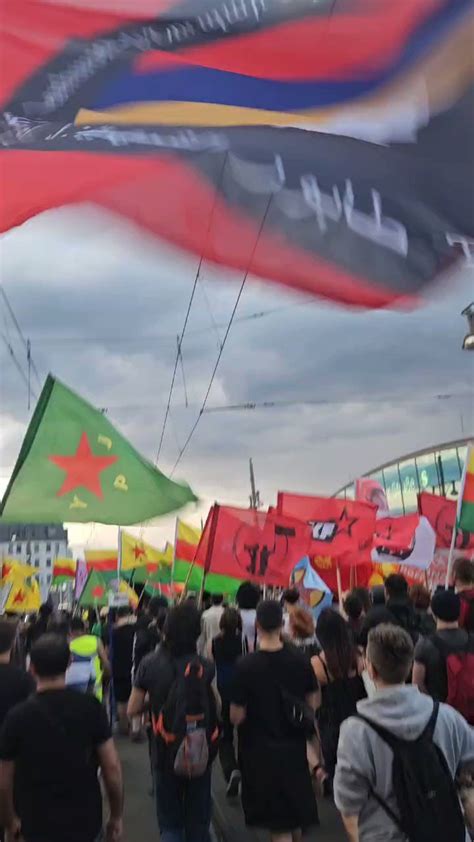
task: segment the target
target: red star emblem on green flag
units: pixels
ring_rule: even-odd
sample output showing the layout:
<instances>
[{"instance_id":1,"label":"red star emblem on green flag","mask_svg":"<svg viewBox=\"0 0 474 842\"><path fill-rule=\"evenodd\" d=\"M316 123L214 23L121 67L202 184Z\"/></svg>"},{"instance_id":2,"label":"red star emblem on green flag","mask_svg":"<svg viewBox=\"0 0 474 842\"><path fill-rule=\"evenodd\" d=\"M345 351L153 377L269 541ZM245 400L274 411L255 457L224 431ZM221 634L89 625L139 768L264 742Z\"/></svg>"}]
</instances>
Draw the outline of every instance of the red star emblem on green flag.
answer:
<instances>
[{"instance_id":1,"label":"red star emblem on green flag","mask_svg":"<svg viewBox=\"0 0 474 842\"><path fill-rule=\"evenodd\" d=\"M97 456L91 450L87 433L83 432L81 437L78 448L75 454L71 456L49 455L49 460L66 473L63 484L56 496L62 496L80 487L87 489L99 499L103 499L103 495L100 478L100 473L108 467L116 462L119 457L113 456Z\"/></svg>"},{"instance_id":2,"label":"red star emblem on green flag","mask_svg":"<svg viewBox=\"0 0 474 842\"><path fill-rule=\"evenodd\" d=\"M151 574L157 572L158 568L158 564L154 563L147 563L146 566L146 571Z\"/></svg>"},{"instance_id":3,"label":"red star emblem on green flag","mask_svg":"<svg viewBox=\"0 0 474 842\"><path fill-rule=\"evenodd\" d=\"M104 587L99 585L94 587L93 587L91 592L92 596L96 599L99 599L103 597L104 593Z\"/></svg>"}]
</instances>

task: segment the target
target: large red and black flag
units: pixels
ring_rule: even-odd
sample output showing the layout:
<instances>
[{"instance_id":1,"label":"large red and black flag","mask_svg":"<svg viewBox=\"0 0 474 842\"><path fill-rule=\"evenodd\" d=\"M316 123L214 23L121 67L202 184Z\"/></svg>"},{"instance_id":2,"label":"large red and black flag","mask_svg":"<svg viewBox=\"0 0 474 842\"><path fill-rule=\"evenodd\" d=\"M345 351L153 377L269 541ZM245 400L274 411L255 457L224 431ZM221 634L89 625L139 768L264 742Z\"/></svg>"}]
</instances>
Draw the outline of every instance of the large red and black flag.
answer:
<instances>
[{"instance_id":1,"label":"large red and black flag","mask_svg":"<svg viewBox=\"0 0 474 842\"><path fill-rule=\"evenodd\" d=\"M2 0L2 111L0 127L3 189L1 230L5 230L46 209L87 199L132 219L161 236L220 264L251 270L262 277L343 302L372 307L415 300L432 280L469 250L474 231L469 175L473 166L472 73L472 0L193 0L120 0Z\"/></svg>"},{"instance_id":2,"label":"large red and black flag","mask_svg":"<svg viewBox=\"0 0 474 842\"><path fill-rule=\"evenodd\" d=\"M291 571L308 552L311 540L311 533L308 525L294 518L285 516L273 510L267 512L215 504L210 512L193 562L207 572L243 580L249 580L259 583L285 587L289 583Z\"/></svg>"},{"instance_id":3,"label":"large red and black flag","mask_svg":"<svg viewBox=\"0 0 474 842\"><path fill-rule=\"evenodd\" d=\"M356 566L370 561L376 523L376 507L364 502L337 498L326 498L278 491L277 510L281 515L296 518L308 524L311 529L310 555L334 558L342 565Z\"/></svg>"}]
</instances>

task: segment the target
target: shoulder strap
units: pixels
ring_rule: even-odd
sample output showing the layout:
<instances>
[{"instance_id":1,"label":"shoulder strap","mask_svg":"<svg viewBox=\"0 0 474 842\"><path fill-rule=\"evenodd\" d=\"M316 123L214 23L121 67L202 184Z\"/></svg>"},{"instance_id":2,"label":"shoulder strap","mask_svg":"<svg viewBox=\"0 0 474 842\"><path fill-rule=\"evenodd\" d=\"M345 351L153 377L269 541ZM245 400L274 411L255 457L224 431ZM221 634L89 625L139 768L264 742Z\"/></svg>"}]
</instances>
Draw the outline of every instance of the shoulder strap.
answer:
<instances>
[{"instance_id":1,"label":"shoulder strap","mask_svg":"<svg viewBox=\"0 0 474 842\"><path fill-rule=\"evenodd\" d=\"M395 743L397 739L385 729L382 728L360 714L356 713L354 717L362 721L374 731L393 751ZM370 790L370 795L373 797L386 813L399 830L403 830L400 819L371 785Z\"/></svg>"},{"instance_id":2,"label":"shoulder strap","mask_svg":"<svg viewBox=\"0 0 474 842\"><path fill-rule=\"evenodd\" d=\"M439 701L434 701L433 706L433 710L430 718L425 729L420 737L427 738L432 741L438 717L439 709L440 706Z\"/></svg>"},{"instance_id":3,"label":"shoulder strap","mask_svg":"<svg viewBox=\"0 0 474 842\"><path fill-rule=\"evenodd\" d=\"M398 745L408 742L402 738L396 737L393 733L374 723L370 720L362 715L358 713L354 716L364 722L373 730L374 730L381 739L394 751ZM425 728L418 738L413 742L426 737L432 740L439 712L439 702L434 700L432 713L428 722Z\"/></svg>"}]
</instances>

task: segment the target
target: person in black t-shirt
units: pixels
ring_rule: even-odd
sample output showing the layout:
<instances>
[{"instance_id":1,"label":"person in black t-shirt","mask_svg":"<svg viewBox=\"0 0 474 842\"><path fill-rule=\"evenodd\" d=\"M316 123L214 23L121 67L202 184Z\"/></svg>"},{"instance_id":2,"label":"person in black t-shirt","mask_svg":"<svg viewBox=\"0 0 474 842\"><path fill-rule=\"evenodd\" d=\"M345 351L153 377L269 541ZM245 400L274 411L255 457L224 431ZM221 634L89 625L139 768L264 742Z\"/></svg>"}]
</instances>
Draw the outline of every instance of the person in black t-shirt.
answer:
<instances>
[{"instance_id":1,"label":"person in black t-shirt","mask_svg":"<svg viewBox=\"0 0 474 842\"><path fill-rule=\"evenodd\" d=\"M173 608L168 615L163 632L164 640L155 653L144 658L138 670L128 708L129 718L140 715L145 707L145 697L149 695L154 722L158 722L160 715L179 674L184 674L187 664L199 658L206 683L210 690L214 675L214 668L212 664L197 655L197 641L201 631L200 614L195 605L188 601ZM153 759L157 812L161 838L171 841L184 839L202 842L208 842L211 817L211 758L207 769L203 775L191 779L176 775L162 740L157 737L153 741L154 749Z\"/></svg>"},{"instance_id":2,"label":"person in black t-shirt","mask_svg":"<svg viewBox=\"0 0 474 842\"><path fill-rule=\"evenodd\" d=\"M0 734L0 814L14 839L19 832L24 842L95 842L102 833L102 800L97 771L100 766L110 809L110 818L107 827L107 842L120 842L122 835L123 794L121 769L104 709L94 697L79 693L65 688L65 674L70 657L68 644L62 636L46 634L33 644L31 651L32 670L37 680L37 694L9 711ZM15 780L15 805L13 799L13 784Z\"/></svg>"},{"instance_id":3,"label":"person in black t-shirt","mask_svg":"<svg viewBox=\"0 0 474 842\"><path fill-rule=\"evenodd\" d=\"M221 698L222 706L222 721L223 731L219 749L219 756L224 776L228 785L226 794L230 797L234 797L238 794L241 778L235 754L234 743L234 727L230 720L230 706L233 683L237 661L244 653L244 648L249 649L242 635L242 620L238 611L233 608L225 608L220 620L220 633L212 642L212 654L216 668L217 687Z\"/></svg>"},{"instance_id":4,"label":"person in black t-shirt","mask_svg":"<svg viewBox=\"0 0 474 842\"><path fill-rule=\"evenodd\" d=\"M11 664L11 656L15 642L17 625L14 621L0 618L0 729L9 710L17 704L27 699L35 691L35 684L31 675Z\"/></svg>"},{"instance_id":5,"label":"person in black t-shirt","mask_svg":"<svg viewBox=\"0 0 474 842\"><path fill-rule=\"evenodd\" d=\"M16 636L17 624L11 620L0 618L0 729L3 724L7 714L13 707L26 699L35 689L35 684L31 676L10 663ZM3 842L3 830L0 825L0 842Z\"/></svg>"},{"instance_id":6,"label":"person in black t-shirt","mask_svg":"<svg viewBox=\"0 0 474 842\"><path fill-rule=\"evenodd\" d=\"M168 600L162 596L156 596L151 599L148 605L147 611L139 615L135 628L133 651L132 678L134 680L141 662L146 656L154 652L160 642L164 625L168 611Z\"/></svg>"},{"instance_id":7,"label":"person in black t-shirt","mask_svg":"<svg viewBox=\"0 0 474 842\"><path fill-rule=\"evenodd\" d=\"M459 619L461 611L460 596L451 591L444 590L437 593L433 596L431 603L432 612L436 619L436 630L435 634L420 639L415 648L413 675L412 683L418 686L421 691L426 693L438 701L446 702L448 695L447 657L451 654L460 654L468 651L474 651L474 635L470 635L466 630L459 627Z\"/></svg>"},{"instance_id":8,"label":"person in black t-shirt","mask_svg":"<svg viewBox=\"0 0 474 842\"><path fill-rule=\"evenodd\" d=\"M282 842L300 842L302 829L317 822L318 816L306 754L306 731L297 727L285 700L291 700L291 706L306 704L316 710L318 684L308 659L281 641L283 614L279 603L269 600L261 602L257 609L257 625L260 650L239 660L237 665L230 714L233 724L239 726L239 758L242 777L242 802L247 825L269 829L273 839Z\"/></svg>"},{"instance_id":9,"label":"person in black t-shirt","mask_svg":"<svg viewBox=\"0 0 474 842\"><path fill-rule=\"evenodd\" d=\"M127 716L127 707L132 687L132 673L134 640L136 631L136 626L131 609L125 605L117 610L117 622L111 633L110 658L111 664L114 696L117 708L117 714L120 734L125 735L129 734L129 724Z\"/></svg>"}]
</instances>

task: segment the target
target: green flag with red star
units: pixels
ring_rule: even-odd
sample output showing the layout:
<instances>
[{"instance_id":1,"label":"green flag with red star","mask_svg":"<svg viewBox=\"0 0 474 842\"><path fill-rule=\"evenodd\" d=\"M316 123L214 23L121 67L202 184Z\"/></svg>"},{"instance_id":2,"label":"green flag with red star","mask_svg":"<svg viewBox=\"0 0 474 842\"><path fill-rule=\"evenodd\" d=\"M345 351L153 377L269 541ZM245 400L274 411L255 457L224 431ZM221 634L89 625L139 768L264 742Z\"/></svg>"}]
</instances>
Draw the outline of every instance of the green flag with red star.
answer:
<instances>
[{"instance_id":1,"label":"green flag with red star","mask_svg":"<svg viewBox=\"0 0 474 842\"><path fill-rule=\"evenodd\" d=\"M197 499L187 484L176 483L165 476L150 462L142 457L114 427L103 413L96 409L49 374L31 421L9 484L0 507L1 521L20 523L95 522L108 524L131 525L174 511Z\"/></svg>"},{"instance_id":2,"label":"green flag with red star","mask_svg":"<svg viewBox=\"0 0 474 842\"><path fill-rule=\"evenodd\" d=\"M104 579L97 571L93 570L89 573L88 579L85 584L78 603L80 607L104 607L108 605L108 592L107 594L108 585Z\"/></svg>"}]
</instances>

